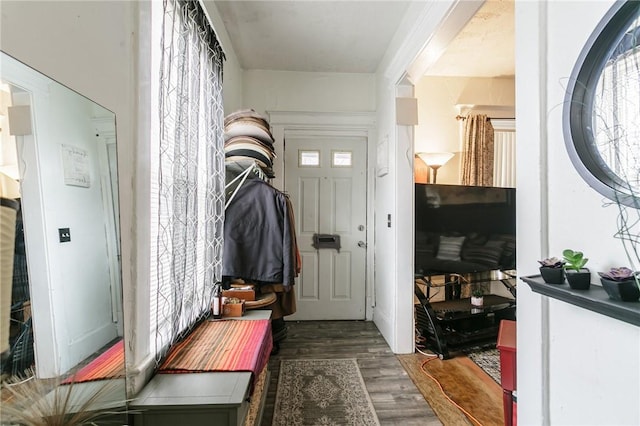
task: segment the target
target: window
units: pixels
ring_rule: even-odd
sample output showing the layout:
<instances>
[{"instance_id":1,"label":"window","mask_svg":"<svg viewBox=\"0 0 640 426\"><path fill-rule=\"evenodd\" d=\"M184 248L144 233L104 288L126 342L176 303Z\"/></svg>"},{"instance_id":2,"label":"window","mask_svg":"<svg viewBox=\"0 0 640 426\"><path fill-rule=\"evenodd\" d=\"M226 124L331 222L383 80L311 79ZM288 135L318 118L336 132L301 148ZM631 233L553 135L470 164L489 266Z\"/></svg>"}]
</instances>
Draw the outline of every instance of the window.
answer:
<instances>
[{"instance_id":1,"label":"window","mask_svg":"<svg viewBox=\"0 0 640 426\"><path fill-rule=\"evenodd\" d=\"M212 285L221 279L222 232L224 213L224 172L222 86L222 62L225 56L199 3L169 0L162 2L152 2L154 48L152 52L152 105L157 105L159 113L151 115L151 175L150 334L149 349L159 362L171 345L188 331L193 324L207 312L210 302Z\"/></svg>"},{"instance_id":2,"label":"window","mask_svg":"<svg viewBox=\"0 0 640 426\"><path fill-rule=\"evenodd\" d=\"M332 167L352 167L352 152L348 151L332 151Z\"/></svg>"},{"instance_id":3,"label":"window","mask_svg":"<svg viewBox=\"0 0 640 426\"><path fill-rule=\"evenodd\" d=\"M320 167L320 151L304 151L300 150L299 153L299 167Z\"/></svg>"},{"instance_id":4,"label":"window","mask_svg":"<svg viewBox=\"0 0 640 426\"><path fill-rule=\"evenodd\" d=\"M565 142L571 160L582 177L595 189L608 198L622 205L640 208L640 108L640 46L640 1L616 2L599 24L580 55L569 81L563 115Z\"/></svg>"},{"instance_id":5,"label":"window","mask_svg":"<svg viewBox=\"0 0 640 426\"><path fill-rule=\"evenodd\" d=\"M515 120L509 119L492 119L491 121L494 128L494 157L493 180L493 186L500 187L507 187L516 188L516 172L515 168L516 160L516 143Z\"/></svg>"},{"instance_id":6,"label":"window","mask_svg":"<svg viewBox=\"0 0 640 426\"><path fill-rule=\"evenodd\" d=\"M631 190L636 192L640 189L640 49L637 44L638 20L636 20L627 34L636 38L625 49L614 56L606 63L596 90L594 105L594 129L595 145L604 162L616 176L623 178L628 183Z\"/></svg>"}]
</instances>

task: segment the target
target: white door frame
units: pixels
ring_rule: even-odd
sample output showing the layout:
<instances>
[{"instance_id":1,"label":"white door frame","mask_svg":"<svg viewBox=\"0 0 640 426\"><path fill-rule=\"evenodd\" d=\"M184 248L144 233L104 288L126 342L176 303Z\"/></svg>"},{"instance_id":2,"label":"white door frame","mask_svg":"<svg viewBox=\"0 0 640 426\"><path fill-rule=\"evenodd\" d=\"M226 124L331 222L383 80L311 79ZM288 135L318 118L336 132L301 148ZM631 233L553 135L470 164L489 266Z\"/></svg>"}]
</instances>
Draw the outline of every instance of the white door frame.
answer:
<instances>
[{"instance_id":1,"label":"white door frame","mask_svg":"<svg viewBox=\"0 0 640 426\"><path fill-rule=\"evenodd\" d=\"M373 223L373 197L374 177L376 128L375 114L366 112L302 112L280 111L267 111L272 132L275 141L274 146L277 157L274 163L274 172L276 177L273 181L274 187L282 190L284 186L284 141L285 133L289 131L307 131L311 136L315 131L319 135L325 136L329 134L336 136L357 136L367 138L367 178L366 239L367 246L366 259L366 306L365 317L369 322L373 317L373 309L375 305L373 255L374 228Z\"/></svg>"},{"instance_id":2,"label":"white door frame","mask_svg":"<svg viewBox=\"0 0 640 426\"><path fill-rule=\"evenodd\" d=\"M118 335L123 336L124 332L121 267L119 208L117 170L116 163L116 176L111 175L114 158L109 156L110 149L116 150L116 138L115 117L102 117L91 119L97 133L96 143L100 145L98 150L100 167L100 180L103 190L103 203L105 214L105 219L107 250L109 254L109 269L111 284L112 310L112 320L116 324Z\"/></svg>"}]
</instances>

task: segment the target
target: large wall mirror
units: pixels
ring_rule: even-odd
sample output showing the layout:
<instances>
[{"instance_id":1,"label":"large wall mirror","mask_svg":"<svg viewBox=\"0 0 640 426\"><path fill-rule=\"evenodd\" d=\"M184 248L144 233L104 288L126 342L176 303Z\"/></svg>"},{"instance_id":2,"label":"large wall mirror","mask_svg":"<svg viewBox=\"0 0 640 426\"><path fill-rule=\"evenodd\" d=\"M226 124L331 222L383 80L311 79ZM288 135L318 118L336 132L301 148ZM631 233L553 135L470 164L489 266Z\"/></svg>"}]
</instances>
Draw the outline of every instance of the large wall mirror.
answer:
<instances>
[{"instance_id":1,"label":"large wall mirror","mask_svg":"<svg viewBox=\"0 0 640 426\"><path fill-rule=\"evenodd\" d=\"M112 386L110 400L125 401L123 335L122 289L121 285L115 115L110 111L0 51L0 102L2 150L0 154L0 174L3 199L1 333L3 377L30 374L37 380L56 378L73 382L77 389L104 381L117 382L119 386Z\"/></svg>"},{"instance_id":2,"label":"large wall mirror","mask_svg":"<svg viewBox=\"0 0 640 426\"><path fill-rule=\"evenodd\" d=\"M563 112L563 120L566 146L572 161L581 176L595 189L608 198L627 206L640 208L640 6L640 1L618 1L609 11L596 28L581 53L570 79Z\"/></svg>"}]
</instances>

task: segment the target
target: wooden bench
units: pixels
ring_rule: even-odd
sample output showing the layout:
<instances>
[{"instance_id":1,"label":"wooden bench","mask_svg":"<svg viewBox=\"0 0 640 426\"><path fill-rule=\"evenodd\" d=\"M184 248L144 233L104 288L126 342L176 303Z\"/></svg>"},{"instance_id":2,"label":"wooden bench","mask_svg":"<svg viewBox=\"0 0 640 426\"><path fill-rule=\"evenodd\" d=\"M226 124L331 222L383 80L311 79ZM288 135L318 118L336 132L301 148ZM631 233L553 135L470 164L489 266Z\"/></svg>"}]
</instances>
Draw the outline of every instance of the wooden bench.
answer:
<instances>
[{"instance_id":1,"label":"wooden bench","mask_svg":"<svg viewBox=\"0 0 640 426\"><path fill-rule=\"evenodd\" d=\"M266 364L257 375L250 371L206 371L163 373L156 374L130 405L135 426L171 426L182 424L193 426L204 425L223 425L242 426L259 425L266 397L269 380L268 368ZM226 321L232 323L247 320L260 320L269 319L270 311L257 310L248 312L245 316ZM270 326L266 331L269 336L263 336L271 342ZM166 361L160 368L160 372L167 365ZM171 352L166 360L170 360ZM181 365L168 363L174 366Z\"/></svg>"}]
</instances>

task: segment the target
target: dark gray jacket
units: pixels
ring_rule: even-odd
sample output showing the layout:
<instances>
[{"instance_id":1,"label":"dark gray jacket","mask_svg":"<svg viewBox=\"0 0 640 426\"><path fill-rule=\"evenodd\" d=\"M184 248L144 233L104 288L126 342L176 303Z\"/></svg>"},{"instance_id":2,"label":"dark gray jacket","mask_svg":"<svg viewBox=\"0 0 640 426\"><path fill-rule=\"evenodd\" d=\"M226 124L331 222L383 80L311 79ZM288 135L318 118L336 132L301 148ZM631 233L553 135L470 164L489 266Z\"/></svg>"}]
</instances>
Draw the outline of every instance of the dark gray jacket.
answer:
<instances>
[{"instance_id":1,"label":"dark gray jacket","mask_svg":"<svg viewBox=\"0 0 640 426\"><path fill-rule=\"evenodd\" d=\"M241 278L248 280L283 284L287 288L294 284L294 268L295 264L292 239L294 234L291 228L292 224L289 217L286 195L260 179L248 179L238 190L234 198L225 211L224 238L222 273L224 277Z\"/></svg>"}]
</instances>

